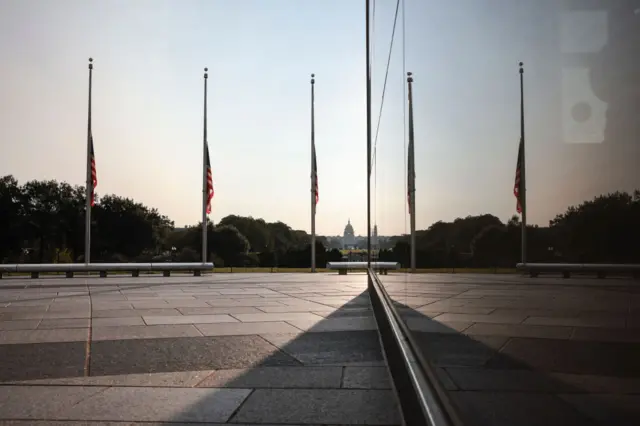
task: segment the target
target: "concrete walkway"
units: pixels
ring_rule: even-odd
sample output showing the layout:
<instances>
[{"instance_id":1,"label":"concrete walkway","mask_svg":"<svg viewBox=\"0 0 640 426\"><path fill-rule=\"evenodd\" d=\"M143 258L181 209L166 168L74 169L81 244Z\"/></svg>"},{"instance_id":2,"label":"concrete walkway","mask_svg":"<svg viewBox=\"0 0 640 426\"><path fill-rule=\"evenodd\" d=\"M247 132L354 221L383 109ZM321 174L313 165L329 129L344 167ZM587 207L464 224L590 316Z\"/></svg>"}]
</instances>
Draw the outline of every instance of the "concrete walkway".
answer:
<instances>
[{"instance_id":1,"label":"concrete walkway","mask_svg":"<svg viewBox=\"0 0 640 426\"><path fill-rule=\"evenodd\" d=\"M0 420L5 424L62 424L111 422L187 422L249 424L357 424L396 425L401 422L381 352L366 290L366 275L302 274L218 274L205 277L76 278L4 279L0 283Z\"/></svg>"}]
</instances>

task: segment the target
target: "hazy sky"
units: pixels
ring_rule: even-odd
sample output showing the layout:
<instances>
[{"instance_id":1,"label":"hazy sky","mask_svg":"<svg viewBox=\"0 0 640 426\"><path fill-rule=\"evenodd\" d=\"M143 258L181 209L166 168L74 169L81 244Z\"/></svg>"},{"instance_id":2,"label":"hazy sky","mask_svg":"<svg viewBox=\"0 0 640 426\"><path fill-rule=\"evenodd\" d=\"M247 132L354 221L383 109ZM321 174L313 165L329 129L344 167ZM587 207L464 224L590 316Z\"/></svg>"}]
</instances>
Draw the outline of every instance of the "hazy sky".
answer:
<instances>
[{"instance_id":1,"label":"hazy sky","mask_svg":"<svg viewBox=\"0 0 640 426\"><path fill-rule=\"evenodd\" d=\"M100 194L115 193L157 208L181 226L195 223L201 218L202 110L203 67L209 67L209 142L215 190L212 218L215 222L228 214L249 215L271 221L280 220L295 228L309 230L310 195L310 73L316 73L316 138L320 193L317 217L318 234L339 234L350 217L357 234L366 233L365 33L364 0L204 0L200 1L138 0L0 0L0 54L3 62L0 83L0 174L13 174L22 182L32 179L55 179L83 185L85 177L88 57L94 57L93 130ZM529 218L531 223L544 223L566 207L600 192L592 185L581 184L584 172L573 173L556 161L553 174L548 168L549 147L563 143L557 120L556 86L548 82L560 81L558 16L528 0L467 0L458 2L406 0L406 70L414 73L417 186L417 227L425 228L435 221L489 212L506 221L516 210L512 193L519 132L519 105L518 60L524 61L526 70ZM403 114L405 79L403 75L401 16L398 24L378 142L373 217L383 235L407 232ZM375 132L395 6L394 0L377 0L375 16L373 83L373 124ZM605 31L595 18L586 32Z\"/></svg>"}]
</instances>

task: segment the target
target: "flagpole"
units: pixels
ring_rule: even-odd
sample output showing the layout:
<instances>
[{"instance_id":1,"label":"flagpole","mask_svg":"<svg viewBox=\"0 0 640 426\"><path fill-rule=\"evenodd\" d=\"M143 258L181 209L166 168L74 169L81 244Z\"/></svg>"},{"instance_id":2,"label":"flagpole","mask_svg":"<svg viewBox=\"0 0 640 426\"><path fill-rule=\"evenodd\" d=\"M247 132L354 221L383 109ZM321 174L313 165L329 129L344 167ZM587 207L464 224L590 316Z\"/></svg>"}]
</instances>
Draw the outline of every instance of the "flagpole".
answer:
<instances>
[{"instance_id":1,"label":"flagpole","mask_svg":"<svg viewBox=\"0 0 640 426\"><path fill-rule=\"evenodd\" d=\"M207 205L208 201L207 182L207 143L207 90L208 68L204 68L204 110L203 133L203 163L202 176L203 182L202 197L202 264L206 263L207 259Z\"/></svg>"},{"instance_id":2,"label":"flagpole","mask_svg":"<svg viewBox=\"0 0 640 426\"><path fill-rule=\"evenodd\" d=\"M86 166L86 197L85 220L85 245L84 256L85 264L90 264L91 230L91 202L93 195L93 185L91 163L91 153L92 111L92 73L93 69L92 58L89 58L89 62L88 66L89 72L88 110L88 124L87 143Z\"/></svg>"},{"instance_id":3,"label":"flagpole","mask_svg":"<svg viewBox=\"0 0 640 426\"><path fill-rule=\"evenodd\" d=\"M366 7L365 8L366 15L365 19L366 35L365 39L366 49L366 97L367 119L366 123L367 129L367 267L371 269L371 178L371 122L371 77L370 48L370 0L365 0Z\"/></svg>"},{"instance_id":4,"label":"flagpole","mask_svg":"<svg viewBox=\"0 0 640 426\"><path fill-rule=\"evenodd\" d=\"M520 91L521 103L520 107L521 111L521 130L522 152L522 161L520 174L521 178L520 195L520 200L522 212L521 223L521 262L526 265L527 255L526 233L527 221L526 185L526 177L525 134L524 111L524 106L523 63L519 62L520 86Z\"/></svg>"},{"instance_id":5,"label":"flagpole","mask_svg":"<svg viewBox=\"0 0 640 426\"><path fill-rule=\"evenodd\" d=\"M314 87L315 83L314 74L311 74L311 273L316 272L316 232L315 227L316 205L316 184L317 176L315 152L315 129L314 106Z\"/></svg>"},{"instance_id":6,"label":"flagpole","mask_svg":"<svg viewBox=\"0 0 640 426\"><path fill-rule=\"evenodd\" d=\"M411 272L415 272L416 266L416 233L415 202L416 198L415 177L415 159L413 111L412 86L413 80L411 72L407 72L409 119L408 117L409 159L408 164L409 168L408 173L409 202L410 226L410 238L411 243L410 262Z\"/></svg>"}]
</instances>

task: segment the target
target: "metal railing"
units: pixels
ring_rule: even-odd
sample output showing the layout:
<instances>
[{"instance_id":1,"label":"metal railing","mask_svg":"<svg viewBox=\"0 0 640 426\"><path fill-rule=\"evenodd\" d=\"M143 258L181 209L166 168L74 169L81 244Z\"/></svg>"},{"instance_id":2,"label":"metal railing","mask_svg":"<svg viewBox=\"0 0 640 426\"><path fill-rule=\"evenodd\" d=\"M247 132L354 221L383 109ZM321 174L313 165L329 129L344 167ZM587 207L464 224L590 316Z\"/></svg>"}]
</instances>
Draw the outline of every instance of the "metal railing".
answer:
<instances>
[{"instance_id":1,"label":"metal railing","mask_svg":"<svg viewBox=\"0 0 640 426\"><path fill-rule=\"evenodd\" d=\"M519 263L515 266L518 271L528 273L532 277L536 277L543 273L560 273L566 278L570 277L572 273L581 274L594 274L600 278L604 278L608 275L620 275L633 276L640 279L640 264L581 264L559 263Z\"/></svg>"},{"instance_id":2,"label":"metal railing","mask_svg":"<svg viewBox=\"0 0 640 426\"><path fill-rule=\"evenodd\" d=\"M214 263L184 263L160 262L158 263L92 263L88 264L82 263L33 264L0 264L0 279L4 273L30 273L32 278L39 278L40 273L65 273L68 278L72 278L75 273L83 273L98 272L101 277L106 277L109 272L131 272L132 276L137 277L142 272L163 272L163 276L170 276L171 271L193 271L194 276L200 276L203 271L212 271L214 267Z\"/></svg>"}]
</instances>

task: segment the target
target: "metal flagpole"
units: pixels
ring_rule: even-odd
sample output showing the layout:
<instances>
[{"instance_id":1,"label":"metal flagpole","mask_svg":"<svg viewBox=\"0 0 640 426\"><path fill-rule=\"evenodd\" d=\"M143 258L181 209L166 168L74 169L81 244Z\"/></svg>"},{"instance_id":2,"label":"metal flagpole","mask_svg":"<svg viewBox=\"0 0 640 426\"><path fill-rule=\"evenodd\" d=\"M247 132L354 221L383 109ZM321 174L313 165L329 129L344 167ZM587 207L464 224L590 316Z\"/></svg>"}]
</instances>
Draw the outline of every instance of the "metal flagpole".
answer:
<instances>
[{"instance_id":1,"label":"metal flagpole","mask_svg":"<svg viewBox=\"0 0 640 426\"><path fill-rule=\"evenodd\" d=\"M526 161L525 150L525 134L524 111L524 105L523 64L521 61L519 64L521 104L521 130L522 152L522 163L520 166L520 175L521 183L519 191L522 212L521 223L521 255L522 257L521 262L526 265L527 253L526 235L527 219L526 186L526 169L525 165Z\"/></svg>"},{"instance_id":2,"label":"metal flagpole","mask_svg":"<svg viewBox=\"0 0 640 426\"><path fill-rule=\"evenodd\" d=\"M365 9L366 15L365 21L366 33L365 41L366 47L366 97L367 119L366 125L367 127L367 267L371 269L371 178L371 105L371 83L370 42L370 0L365 0L366 5Z\"/></svg>"},{"instance_id":3,"label":"metal flagpole","mask_svg":"<svg viewBox=\"0 0 640 426\"><path fill-rule=\"evenodd\" d=\"M408 94L408 110L409 114L408 123L408 136L409 140L408 157L408 178L410 226L410 235L411 243L410 262L411 272L415 272L416 266L416 221L415 214L416 210L415 205L416 200L415 175L415 155L414 138L413 115L412 82L413 84L412 72L407 72Z\"/></svg>"},{"instance_id":4,"label":"metal flagpole","mask_svg":"<svg viewBox=\"0 0 640 426\"><path fill-rule=\"evenodd\" d=\"M202 177L203 181L202 206L202 264L206 263L207 259L207 204L208 200L207 169L207 149L208 151L207 142L207 92L208 68L204 68L204 110L203 133L203 162Z\"/></svg>"},{"instance_id":5,"label":"metal flagpole","mask_svg":"<svg viewBox=\"0 0 640 426\"><path fill-rule=\"evenodd\" d=\"M317 169L315 147L315 130L314 107L314 85L315 83L314 74L311 74L311 272L316 272L316 236L315 223L316 207Z\"/></svg>"},{"instance_id":6,"label":"metal flagpole","mask_svg":"<svg viewBox=\"0 0 640 426\"><path fill-rule=\"evenodd\" d=\"M84 256L85 264L90 264L91 231L91 202L93 195L93 184L91 162L91 153L92 123L91 119L92 96L92 73L93 69L92 58L89 58L89 63L88 67L89 71L88 111L88 123L87 144L86 167L86 198L85 221L85 245Z\"/></svg>"}]
</instances>

